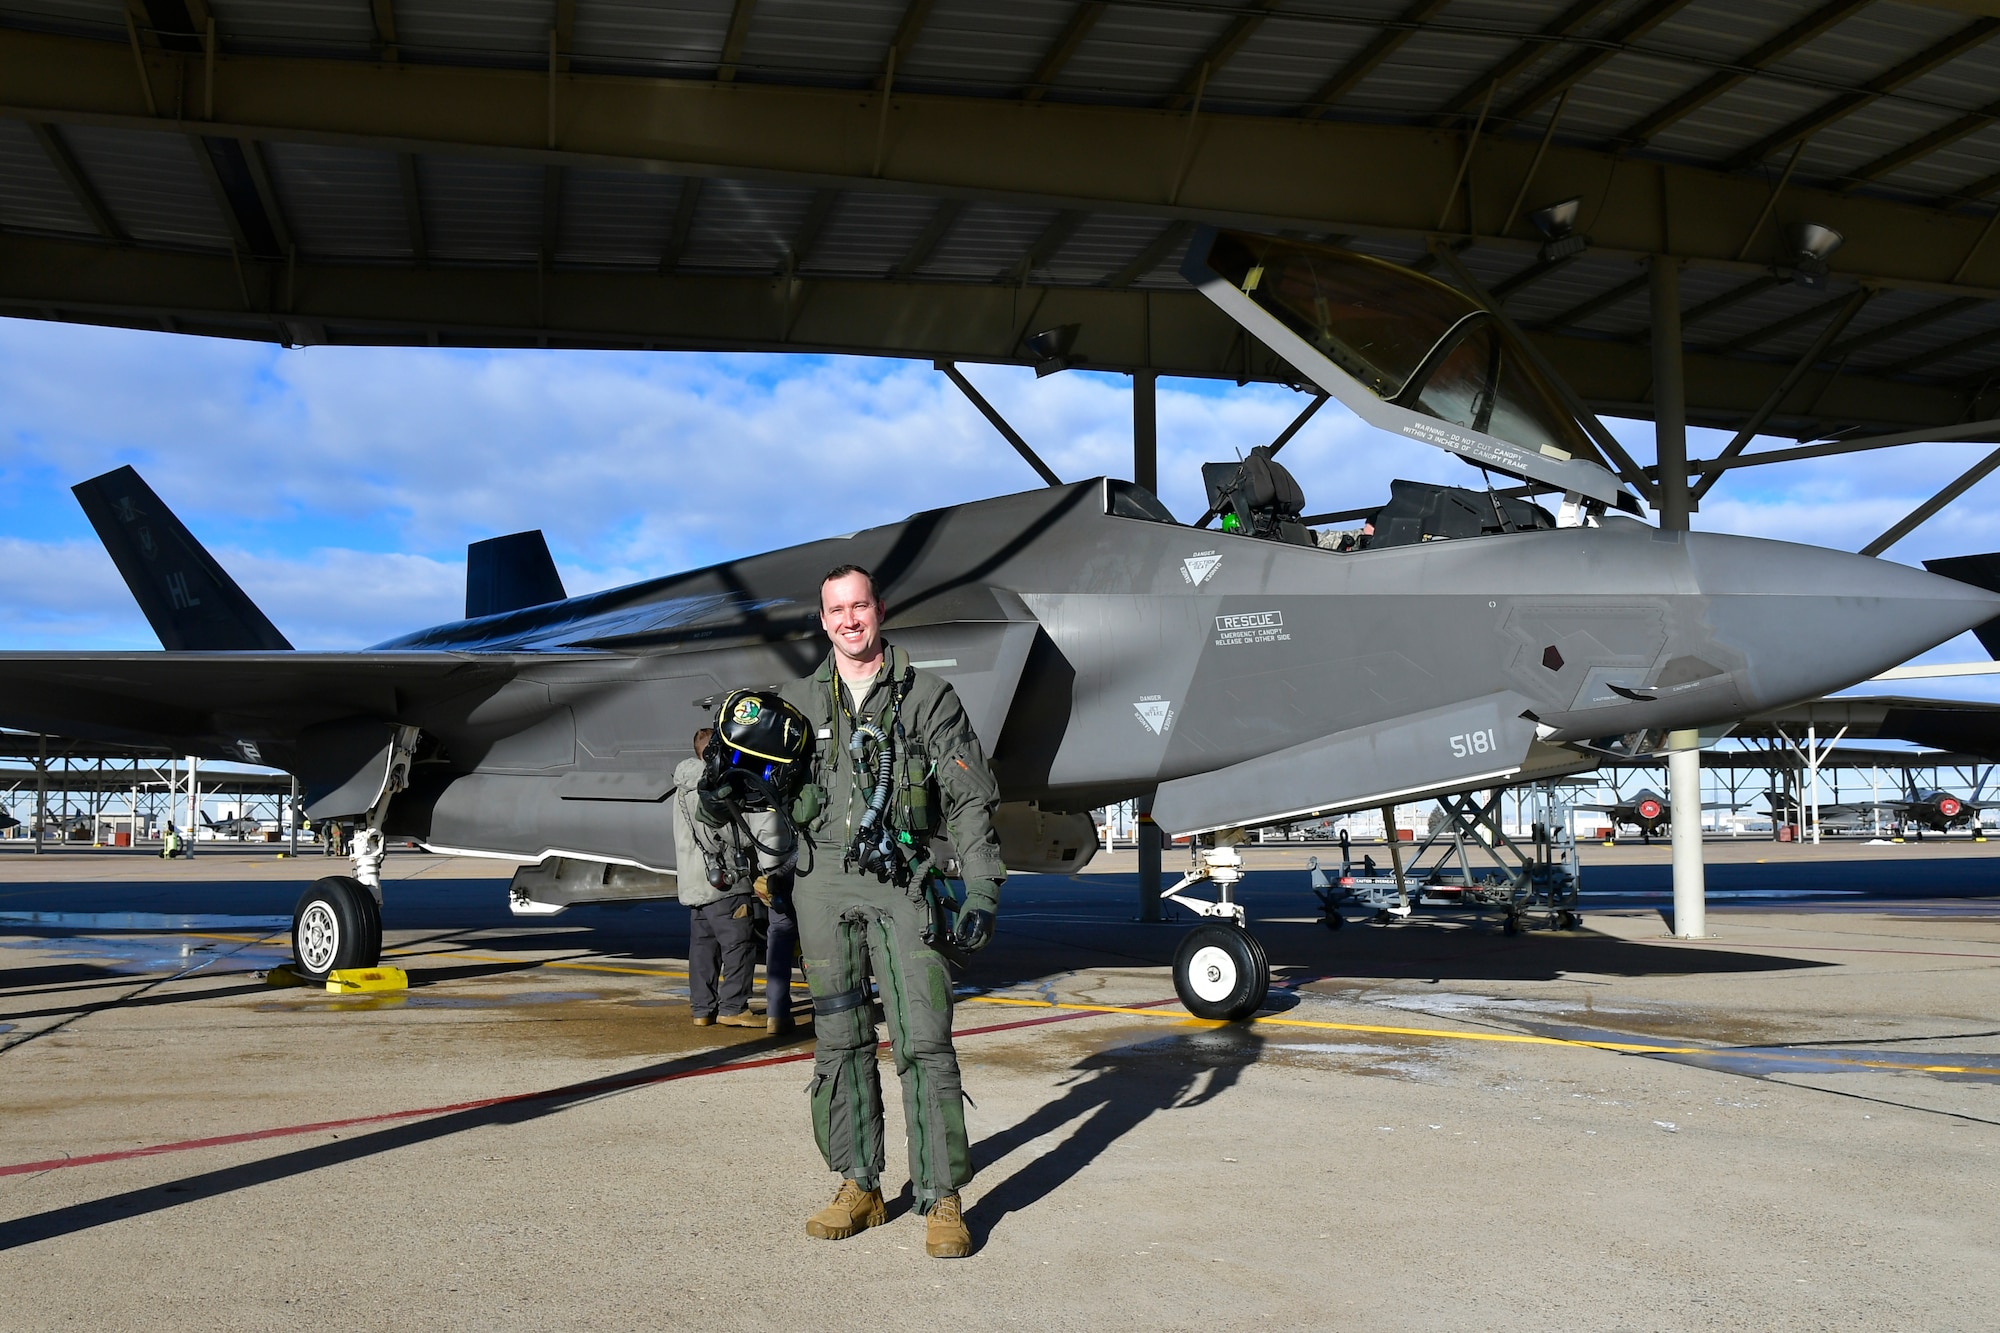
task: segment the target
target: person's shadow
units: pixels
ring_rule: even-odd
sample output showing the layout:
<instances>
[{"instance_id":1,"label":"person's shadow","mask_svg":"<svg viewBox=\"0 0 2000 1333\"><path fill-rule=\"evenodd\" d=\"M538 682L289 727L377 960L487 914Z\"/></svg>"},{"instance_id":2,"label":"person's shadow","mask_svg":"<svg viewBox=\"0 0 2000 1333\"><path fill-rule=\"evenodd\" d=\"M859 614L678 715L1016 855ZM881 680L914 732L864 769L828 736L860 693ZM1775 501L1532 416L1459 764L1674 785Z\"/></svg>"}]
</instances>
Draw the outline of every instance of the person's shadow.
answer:
<instances>
[{"instance_id":1,"label":"person's shadow","mask_svg":"<svg viewBox=\"0 0 2000 1333\"><path fill-rule=\"evenodd\" d=\"M1217 1097L1235 1084L1244 1068L1260 1058L1264 1037L1250 1026L1233 1026L1177 1033L1096 1053L1075 1065L1064 1095L1017 1124L984 1139L977 1147L978 1161L995 1164L1030 1143L1070 1127L1067 1137L1016 1169L984 1195L966 1219L988 1235L1013 1212L1024 1210L1061 1187L1124 1135L1157 1112L1196 1107Z\"/></svg>"}]
</instances>

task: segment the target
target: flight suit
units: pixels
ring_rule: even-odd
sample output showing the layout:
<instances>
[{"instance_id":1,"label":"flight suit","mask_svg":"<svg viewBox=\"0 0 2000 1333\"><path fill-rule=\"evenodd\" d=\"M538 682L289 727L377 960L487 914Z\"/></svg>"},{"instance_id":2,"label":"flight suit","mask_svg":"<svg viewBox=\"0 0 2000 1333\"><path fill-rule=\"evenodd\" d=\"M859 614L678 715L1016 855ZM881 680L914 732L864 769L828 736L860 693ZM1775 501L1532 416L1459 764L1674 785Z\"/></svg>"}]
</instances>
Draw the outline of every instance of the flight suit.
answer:
<instances>
[{"instance_id":1,"label":"flight suit","mask_svg":"<svg viewBox=\"0 0 2000 1333\"><path fill-rule=\"evenodd\" d=\"M951 1038L952 992L946 960L922 939L929 917L919 889L931 859L925 838L914 837L911 885L905 888L841 863L866 810L876 774L859 771L847 747L857 725L871 720L893 736L899 712L909 753L924 757L920 784L934 823L958 851L969 907L994 911L1005 872L991 818L999 793L980 745L950 684L927 672L910 670L908 654L890 644L884 666L859 700L853 699L830 656L812 676L782 686L781 695L804 712L816 731L812 782L825 793L823 808L805 825L813 846L802 858L793 897L815 1016L815 1070L809 1089L816 1140L828 1167L867 1189L877 1188L884 1161L882 1100L867 982L875 977L901 1083L908 1131L909 1171L920 1213L971 1178L959 1067ZM910 822L903 800L891 800L897 823ZM904 689L899 710L894 707L899 681Z\"/></svg>"}]
</instances>

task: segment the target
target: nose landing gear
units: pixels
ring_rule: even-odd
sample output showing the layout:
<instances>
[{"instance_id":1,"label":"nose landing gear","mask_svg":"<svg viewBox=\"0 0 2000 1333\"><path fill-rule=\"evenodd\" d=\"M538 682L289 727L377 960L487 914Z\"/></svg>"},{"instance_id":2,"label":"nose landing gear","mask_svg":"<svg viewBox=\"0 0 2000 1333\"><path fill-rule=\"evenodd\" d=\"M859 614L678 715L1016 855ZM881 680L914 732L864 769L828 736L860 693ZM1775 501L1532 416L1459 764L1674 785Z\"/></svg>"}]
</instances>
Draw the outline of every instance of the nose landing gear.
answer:
<instances>
[{"instance_id":1,"label":"nose landing gear","mask_svg":"<svg viewBox=\"0 0 2000 1333\"><path fill-rule=\"evenodd\" d=\"M1245 910L1232 899L1233 887L1243 877L1242 863L1235 846L1245 837L1241 830L1225 830L1214 835L1213 845L1195 848L1195 867L1162 895L1206 920L1188 933L1176 951L1173 972L1176 994L1192 1015L1215 1021L1239 1021L1251 1016L1264 1004L1270 985L1269 961L1259 941L1245 929ZM1217 900L1212 902L1186 896L1186 891L1205 879L1216 887Z\"/></svg>"}]
</instances>

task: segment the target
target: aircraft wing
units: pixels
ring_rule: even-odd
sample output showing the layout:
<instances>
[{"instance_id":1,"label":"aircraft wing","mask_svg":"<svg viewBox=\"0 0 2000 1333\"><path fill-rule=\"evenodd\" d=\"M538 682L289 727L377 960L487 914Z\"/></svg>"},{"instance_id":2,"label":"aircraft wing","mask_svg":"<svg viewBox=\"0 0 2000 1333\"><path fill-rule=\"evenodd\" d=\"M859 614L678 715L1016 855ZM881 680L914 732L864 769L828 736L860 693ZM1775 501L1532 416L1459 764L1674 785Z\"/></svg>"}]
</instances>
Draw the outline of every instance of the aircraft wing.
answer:
<instances>
[{"instance_id":1,"label":"aircraft wing","mask_svg":"<svg viewBox=\"0 0 2000 1333\"><path fill-rule=\"evenodd\" d=\"M187 754L281 764L283 749L315 725L359 717L391 721L411 709L474 690L497 687L516 672L513 658L442 652L316 653L291 652L113 652L88 653L0 652L0 726L107 741L165 747Z\"/></svg>"}]
</instances>

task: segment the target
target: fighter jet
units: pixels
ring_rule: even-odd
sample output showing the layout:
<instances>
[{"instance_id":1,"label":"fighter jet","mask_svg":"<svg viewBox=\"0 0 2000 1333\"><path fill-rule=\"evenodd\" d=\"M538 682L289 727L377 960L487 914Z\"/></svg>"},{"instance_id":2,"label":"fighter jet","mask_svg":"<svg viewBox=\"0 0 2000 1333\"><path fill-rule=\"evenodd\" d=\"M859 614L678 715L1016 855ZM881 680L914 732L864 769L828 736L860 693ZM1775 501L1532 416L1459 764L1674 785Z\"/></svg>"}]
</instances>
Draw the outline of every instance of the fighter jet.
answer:
<instances>
[{"instance_id":1,"label":"fighter jet","mask_svg":"<svg viewBox=\"0 0 2000 1333\"><path fill-rule=\"evenodd\" d=\"M260 834L263 829L262 821L246 816L238 816L220 820L211 819L203 811L201 816L204 826L218 837L225 837L243 840Z\"/></svg>"},{"instance_id":2,"label":"fighter jet","mask_svg":"<svg viewBox=\"0 0 2000 1333\"><path fill-rule=\"evenodd\" d=\"M1920 839L1924 831L1943 833L1960 826L1977 825L1981 807L1977 802L1978 792L1970 799L1939 789L1919 790L1912 784L1905 798L1883 802L1843 803L1823 802L1816 808L1821 822L1859 825L1880 812L1897 825L1914 824ZM1803 825L1813 809L1808 802L1774 791L1765 793L1773 820Z\"/></svg>"},{"instance_id":3,"label":"fighter jet","mask_svg":"<svg viewBox=\"0 0 2000 1333\"><path fill-rule=\"evenodd\" d=\"M875 571L890 639L955 686L1000 780L1002 856L1017 871L1080 869L1097 847L1090 809L1146 795L1164 832L1190 836L1192 867L1171 892L1205 919L1182 941L1174 973L1181 999L1204 1017L1244 1018L1264 1002L1269 966L1233 895L1243 830L1575 770L1590 760L1569 746L1718 723L1851 685L2000 613L1994 593L1872 557L1744 537L1662 531L1609 510L1633 505L1559 397L1507 331L1450 288L1392 264L1305 243L1209 232L1190 251L1190 277L1264 313L1244 325L1317 383L1389 429L1565 494L1552 526L1512 522L1502 507L1477 535L1328 551L1302 527L1297 484L1236 488L1250 521L1227 533L1182 524L1145 488L1104 477L917 513L899 522L602 592L548 601L546 580L485 577L481 615L408 633L361 652L296 652L129 468L81 484L77 492L170 652L0 653L0 724L274 765L299 777L311 819L354 822L354 875L323 879L300 899L293 942L306 975L372 963L380 951L380 871L385 836L516 864L510 901L521 912L673 893L672 770L725 691L805 675L827 651L816 620L821 574L844 563ZM486 559L545 561L539 537ZM153 556L133 542L142 511Z\"/></svg>"},{"instance_id":4,"label":"fighter jet","mask_svg":"<svg viewBox=\"0 0 2000 1333\"><path fill-rule=\"evenodd\" d=\"M1612 804L1575 804L1573 810L1603 813L1611 817L1614 827L1635 827L1640 831L1642 842L1646 844L1672 822L1671 807L1666 797L1648 788L1643 788L1628 799L1623 798ZM1702 810L1736 808L1725 802L1703 802Z\"/></svg>"}]
</instances>

